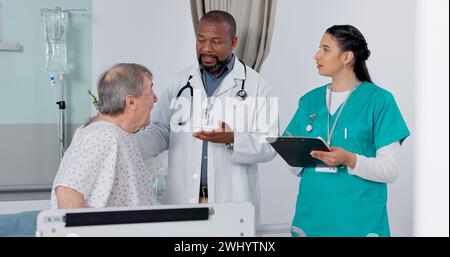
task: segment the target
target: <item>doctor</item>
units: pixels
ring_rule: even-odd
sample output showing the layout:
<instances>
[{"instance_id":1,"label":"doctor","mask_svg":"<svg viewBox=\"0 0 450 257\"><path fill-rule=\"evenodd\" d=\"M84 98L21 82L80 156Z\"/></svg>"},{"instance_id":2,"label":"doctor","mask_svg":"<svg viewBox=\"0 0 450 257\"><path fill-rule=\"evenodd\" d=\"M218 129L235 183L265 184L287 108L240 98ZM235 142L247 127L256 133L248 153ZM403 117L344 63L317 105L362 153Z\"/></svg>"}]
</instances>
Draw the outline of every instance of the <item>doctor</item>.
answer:
<instances>
[{"instance_id":1,"label":"doctor","mask_svg":"<svg viewBox=\"0 0 450 257\"><path fill-rule=\"evenodd\" d=\"M303 168L299 170L300 181L293 226L298 228L308 236L390 236L387 208L387 183L393 183L398 177L398 166L396 158L400 146L410 133L393 96L390 92L372 83L366 64L370 54L366 40L358 29L350 25L336 25L329 28L323 36L315 58L319 74L331 78L331 83L315 88L300 98L297 110L284 134L308 137L322 137L331 147L331 152L312 151L311 155L325 163L327 167Z\"/></svg>"},{"instance_id":2,"label":"doctor","mask_svg":"<svg viewBox=\"0 0 450 257\"><path fill-rule=\"evenodd\" d=\"M257 168L257 163L268 161L274 158L275 152L265 140L265 136L278 136L278 114L271 102L272 91L267 82L255 71L239 60L233 53L238 41L235 20L230 14L222 11L211 11L203 16L197 27L196 36L197 64L177 74L161 97L153 115L152 124L137 135L141 150L144 159L169 149L168 172L164 203L171 204L248 201L254 205L258 222L259 216L259 186ZM267 113L273 113L271 117L267 120Z\"/></svg>"}]
</instances>

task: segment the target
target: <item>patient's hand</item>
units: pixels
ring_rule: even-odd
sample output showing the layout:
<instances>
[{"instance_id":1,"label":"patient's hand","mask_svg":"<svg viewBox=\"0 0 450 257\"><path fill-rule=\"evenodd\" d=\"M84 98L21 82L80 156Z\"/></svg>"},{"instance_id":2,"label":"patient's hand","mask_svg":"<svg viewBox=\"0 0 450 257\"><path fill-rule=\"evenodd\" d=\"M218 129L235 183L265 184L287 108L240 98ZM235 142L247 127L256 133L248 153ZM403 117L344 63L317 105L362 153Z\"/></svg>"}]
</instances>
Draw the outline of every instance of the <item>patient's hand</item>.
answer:
<instances>
[{"instance_id":1,"label":"patient's hand","mask_svg":"<svg viewBox=\"0 0 450 257\"><path fill-rule=\"evenodd\" d=\"M83 195L79 192L71 188L63 186L57 186L55 190L58 206L59 209L78 208L83 208L84 206L84 199Z\"/></svg>"}]
</instances>

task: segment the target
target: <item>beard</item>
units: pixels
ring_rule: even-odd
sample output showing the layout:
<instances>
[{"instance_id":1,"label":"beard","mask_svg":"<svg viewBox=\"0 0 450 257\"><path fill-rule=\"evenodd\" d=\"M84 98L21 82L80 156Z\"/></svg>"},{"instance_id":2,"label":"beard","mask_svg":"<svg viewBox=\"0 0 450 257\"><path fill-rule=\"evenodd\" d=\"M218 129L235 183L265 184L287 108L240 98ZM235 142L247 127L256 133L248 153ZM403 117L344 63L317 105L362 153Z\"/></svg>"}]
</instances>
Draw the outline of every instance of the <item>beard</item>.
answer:
<instances>
[{"instance_id":1,"label":"beard","mask_svg":"<svg viewBox=\"0 0 450 257\"><path fill-rule=\"evenodd\" d=\"M206 72L212 73L220 70L228 63L229 59L222 61L219 60L217 56L211 55L207 55L214 58L215 60L215 62L213 66L207 66L203 65L202 61L202 57L206 55L204 54L200 54L198 58L198 60L199 64L202 69L208 71Z\"/></svg>"}]
</instances>

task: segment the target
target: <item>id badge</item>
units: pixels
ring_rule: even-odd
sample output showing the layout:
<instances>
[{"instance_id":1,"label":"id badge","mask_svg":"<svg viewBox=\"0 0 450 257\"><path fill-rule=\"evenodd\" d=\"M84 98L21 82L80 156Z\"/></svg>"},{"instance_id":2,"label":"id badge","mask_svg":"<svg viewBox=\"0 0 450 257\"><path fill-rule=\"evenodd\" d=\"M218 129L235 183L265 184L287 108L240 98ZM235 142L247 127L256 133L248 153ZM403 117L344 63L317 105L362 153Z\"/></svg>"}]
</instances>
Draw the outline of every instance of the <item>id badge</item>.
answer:
<instances>
[{"instance_id":1,"label":"id badge","mask_svg":"<svg viewBox=\"0 0 450 257\"><path fill-rule=\"evenodd\" d=\"M317 167L316 166L315 171L318 172L333 173L337 173L337 167Z\"/></svg>"}]
</instances>

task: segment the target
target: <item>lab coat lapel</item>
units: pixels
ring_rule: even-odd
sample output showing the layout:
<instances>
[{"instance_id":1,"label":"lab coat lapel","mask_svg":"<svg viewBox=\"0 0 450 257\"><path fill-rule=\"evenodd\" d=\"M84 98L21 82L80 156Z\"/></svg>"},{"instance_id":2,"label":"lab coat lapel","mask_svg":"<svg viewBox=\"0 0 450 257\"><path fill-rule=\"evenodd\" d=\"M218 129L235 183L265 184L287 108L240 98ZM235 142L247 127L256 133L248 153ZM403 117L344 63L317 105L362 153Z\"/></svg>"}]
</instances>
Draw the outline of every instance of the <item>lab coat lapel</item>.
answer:
<instances>
[{"instance_id":1,"label":"lab coat lapel","mask_svg":"<svg viewBox=\"0 0 450 257\"><path fill-rule=\"evenodd\" d=\"M194 75L192 78L191 86L192 85L194 89L200 89L202 93L201 94L203 100L206 96L206 92L203 83L201 74L200 69L198 66L193 73Z\"/></svg>"},{"instance_id":2,"label":"lab coat lapel","mask_svg":"<svg viewBox=\"0 0 450 257\"><path fill-rule=\"evenodd\" d=\"M218 89L215 94L215 98L225 93L231 89L238 86L240 87L242 82L243 81L245 77L244 68L242 64L238 59L236 56L234 65L232 71L226 76L222 82L221 86Z\"/></svg>"},{"instance_id":3,"label":"lab coat lapel","mask_svg":"<svg viewBox=\"0 0 450 257\"><path fill-rule=\"evenodd\" d=\"M193 127L194 131L197 127L201 127L202 124L204 124L203 118L205 115L205 110L206 106L204 105L208 103L207 99L207 95L202 81L202 77L200 72L200 68L197 66L196 70L191 74L194 74L191 80L191 84L194 90L194 97L193 116L194 114L193 121L194 119ZM198 91L200 91L201 96L200 101L198 98Z\"/></svg>"},{"instance_id":4,"label":"lab coat lapel","mask_svg":"<svg viewBox=\"0 0 450 257\"><path fill-rule=\"evenodd\" d=\"M194 73L192 74L196 74L192 77L191 84L192 85L194 90L200 90L201 94L201 102L203 105L203 100L204 102L206 98L207 100L207 96L205 88L203 84L200 68L199 69L198 65Z\"/></svg>"}]
</instances>

